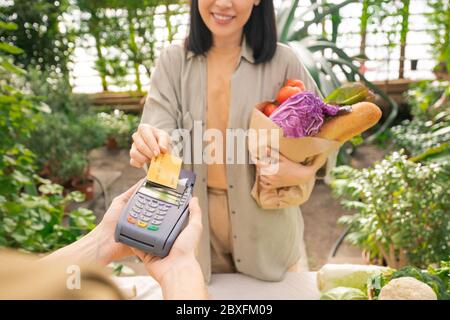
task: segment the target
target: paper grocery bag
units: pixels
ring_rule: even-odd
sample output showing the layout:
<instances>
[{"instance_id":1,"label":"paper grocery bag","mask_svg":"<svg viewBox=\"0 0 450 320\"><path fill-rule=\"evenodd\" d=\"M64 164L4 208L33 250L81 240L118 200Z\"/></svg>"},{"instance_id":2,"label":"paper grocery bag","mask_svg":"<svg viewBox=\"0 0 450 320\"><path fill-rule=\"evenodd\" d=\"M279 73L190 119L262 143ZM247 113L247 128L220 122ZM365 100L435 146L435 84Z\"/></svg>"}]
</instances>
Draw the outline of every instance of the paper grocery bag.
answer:
<instances>
[{"instance_id":1,"label":"paper grocery bag","mask_svg":"<svg viewBox=\"0 0 450 320\"><path fill-rule=\"evenodd\" d=\"M248 144L249 151L252 157L259 158L266 154L266 147L270 147L276 149L289 160L306 165L311 165L315 159L319 154L323 154L327 155L336 150L341 146L341 142L313 137L290 138L284 137L283 129L269 119L261 110L270 102L265 102L255 106L251 117ZM312 190L313 182L311 186L295 186L272 189L262 188L259 183L259 175L257 174L251 194L260 207L267 209L276 209L297 206L304 202L309 196Z\"/></svg>"}]
</instances>

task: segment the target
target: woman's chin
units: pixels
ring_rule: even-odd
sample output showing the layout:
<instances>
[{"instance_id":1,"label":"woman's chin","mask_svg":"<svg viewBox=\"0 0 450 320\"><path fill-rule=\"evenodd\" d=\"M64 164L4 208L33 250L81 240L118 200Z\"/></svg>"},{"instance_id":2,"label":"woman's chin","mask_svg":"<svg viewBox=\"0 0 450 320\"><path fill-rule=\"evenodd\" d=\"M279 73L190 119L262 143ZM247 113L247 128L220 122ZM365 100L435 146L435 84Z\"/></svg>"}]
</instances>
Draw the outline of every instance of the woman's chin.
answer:
<instances>
[{"instance_id":1,"label":"woman's chin","mask_svg":"<svg viewBox=\"0 0 450 320\"><path fill-rule=\"evenodd\" d=\"M210 29L214 37L222 39L232 38L236 36L236 34L240 33L242 31L238 28L236 28L224 27L223 26L218 28L217 27L211 28Z\"/></svg>"}]
</instances>

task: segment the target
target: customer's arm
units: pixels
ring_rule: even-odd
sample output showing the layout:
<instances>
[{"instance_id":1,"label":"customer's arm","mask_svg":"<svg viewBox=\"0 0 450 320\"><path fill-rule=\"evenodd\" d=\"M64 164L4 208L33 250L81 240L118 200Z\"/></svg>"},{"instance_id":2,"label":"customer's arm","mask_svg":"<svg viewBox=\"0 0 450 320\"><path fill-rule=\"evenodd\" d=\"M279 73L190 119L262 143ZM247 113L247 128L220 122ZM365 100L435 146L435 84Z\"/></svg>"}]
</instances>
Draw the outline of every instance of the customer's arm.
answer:
<instances>
[{"instance_id":1,"label":"customer's arm","mask_svg":"<svg viewBox=\"0 0 450 320\"><path fill-rule=\"evenodd\" d=\"M165 299L207 299L207 292L200 267L195 257L195 251L199 241L202 230L201 213L197 198L193 198L189 203L190 211L189 223L176 240L168 256L162 259L124 245L120 243L115 242L114 237L115 228L121 212L134 191L143 182L141 181L121 195L115 198L100 224L92 231L81 239L55 252L39 261L47 263L57 262L62 260L69 261L75 264L83 262L97 262L105 265L112 261L135 254L141 258L150 274L160 285Z\"/></svg>"},{"instance_id":2,"label":"customer's arm","mask_svg":"<svg viewBox=\"0 0 450 320\"><path fill-rule=\"evenodd\" d=\"M114 235L116 225L122 210L134 192L143 181L140 181L124 193L115 198L99 224L96 228L79 240L69 245L54 252L41 260L43 262L48 262L54 259L60 260L61 259L69 260L75 262L94 262L106 265L112 261L120 259L124 257L134 255L129 247L121 243L115 242Z\"/></svg>"}]
</instances>

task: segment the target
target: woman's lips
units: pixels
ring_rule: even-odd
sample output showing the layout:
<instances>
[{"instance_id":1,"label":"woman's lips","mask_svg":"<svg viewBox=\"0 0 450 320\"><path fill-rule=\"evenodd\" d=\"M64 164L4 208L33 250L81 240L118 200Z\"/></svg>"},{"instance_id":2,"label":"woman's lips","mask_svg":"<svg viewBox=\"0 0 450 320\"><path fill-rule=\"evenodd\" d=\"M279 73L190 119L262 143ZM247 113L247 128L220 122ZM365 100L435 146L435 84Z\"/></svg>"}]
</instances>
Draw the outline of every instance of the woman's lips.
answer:
<instances>
[{"instance_id":1,"label":"woman's lips","mask_svg":"<svg viewBox=\"0 0 450 320\"><path fill-rule=\"evenodd\" d=\"M227 15L223 15L215 13L211 13L216 23L221 25L225 25L230 23L235 17L233 16Z\"/></svg>"}]
</instances>

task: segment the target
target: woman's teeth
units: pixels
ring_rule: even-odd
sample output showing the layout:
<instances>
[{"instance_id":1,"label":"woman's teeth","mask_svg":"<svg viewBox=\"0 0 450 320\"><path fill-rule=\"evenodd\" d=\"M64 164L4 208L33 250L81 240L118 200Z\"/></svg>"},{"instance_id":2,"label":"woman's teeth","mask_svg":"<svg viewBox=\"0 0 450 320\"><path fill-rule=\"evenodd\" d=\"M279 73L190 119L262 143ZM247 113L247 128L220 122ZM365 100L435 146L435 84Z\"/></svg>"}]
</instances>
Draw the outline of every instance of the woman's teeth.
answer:
<instances>
[{"instance_id":1,"label":"woman's teeth","mask_svg":"<svg viewBox=\"0 0 450 320\"><path fill-rule=\"evenodd\" d=\"M221 15L214 13L213 14L214 18L215 18L220 21L229 21L234 18L232 17L234 16L229 16Z\"/></svg>"}]
</instances>

